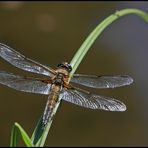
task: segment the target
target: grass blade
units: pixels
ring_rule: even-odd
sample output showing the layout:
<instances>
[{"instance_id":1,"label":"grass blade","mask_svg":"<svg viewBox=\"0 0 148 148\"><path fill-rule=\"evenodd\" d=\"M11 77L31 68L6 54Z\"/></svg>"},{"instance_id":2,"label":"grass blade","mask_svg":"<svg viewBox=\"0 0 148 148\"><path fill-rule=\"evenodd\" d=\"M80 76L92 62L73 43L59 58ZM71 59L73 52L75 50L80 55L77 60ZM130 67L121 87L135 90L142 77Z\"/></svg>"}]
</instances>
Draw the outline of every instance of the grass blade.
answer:
<instances>
[{"instance_id":1,"label":"grass blade","mask_svg":"<svg viewBox=\"0 0 148 148\"><path fill-rule=\"evenodd\" d=\"M90 48L94 42L108 26L115 21L124 16L130 14L135 14L139 16L145 20L147 23L148 21L148 14L145 12L141 10L135 9L122 9L124 10L117 11L113 14L108 17L99 24L90 34L83 43L78 50L74 56L71 62L72 63L70 63L73 68L71 72L71 75L73 75L81 62L84 57L87 53Z\"/></svg>"},{"instance_id":2,"label":"grass blade","mask_svg":"<svg viewBox=\"0 0 148 148\"><path fill-rule=\"evenodd\" d=\"M18 130L14 124L11 131L10 147L16 147L18 142L19 135L18 134Z\"/></svg>"},{"instance_id":3,"label":"grass blade","mask_svg":"<svg viewBox=\"0 0 148 148\"><path fill-rule=\"evenodd\" d=\"M18 142L18 137L20 134L22 138L27 147L33 147L34 146L31 141L31 140L23 128L17 123L15 123L12 129L11 137L10 144L11 147L16 147Z\"/></svg>"}]
</instances>

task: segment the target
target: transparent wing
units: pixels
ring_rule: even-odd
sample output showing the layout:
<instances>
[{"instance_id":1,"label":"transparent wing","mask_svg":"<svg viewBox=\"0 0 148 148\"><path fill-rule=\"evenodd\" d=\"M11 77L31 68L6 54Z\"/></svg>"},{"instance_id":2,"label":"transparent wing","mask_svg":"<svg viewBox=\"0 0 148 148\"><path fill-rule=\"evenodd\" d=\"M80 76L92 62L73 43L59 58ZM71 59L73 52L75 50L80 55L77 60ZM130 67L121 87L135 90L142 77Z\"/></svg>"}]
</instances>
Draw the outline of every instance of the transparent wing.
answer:
<instances>
[{"instance_id":1,"label":"transparent wing","mask_svg":"<svg viewBox=\"0 0 148 148\"><path fill-rule=\"evenodd\" d=\"M45 95L49 94L50 88L51 85L49 84L44 83L38 79L33 78L25 77L14 75L12 73L8 73L6 72L0 71L0 83L14 89L21 91L40 94L45 94Z\"/></svg>"},{"instance_id":2,"label":"transparent wing","mask_svg":"<svg viewBox=\"0 0 148 148\"><path fill-rule=\"evenodd\" d=\"M71 80L71 82L80 84L88 87L97 88L110 88L119 87L127 85L130 85L133 81L133 79L127 75L123 75L111 76L103 76L87 75L79 74L75 74Z\"/></svg>"},{"instance_id":3,"label":"transparent wing","mask_svg":"<svg viewBox=\"0 0 148 148\"><path fill-rule=\"evenodd\" d=\"M60 97L64 100L75 104L83 107L94 109L100 109L110 111L125 111L126 109L126 108L125 104L120 101L113 98L111 98L90 93L90 92L80 89L76 88L66 89L68 88L63 88L63 92L59 95L61 95Z\"/></svg>"},{"instance_id":4,"label":"transparent wing","mask_svg":"<svg viewBox=\"0 0 148 148\"><path fill-rule=\"evenodd\" d=\"M45 75L49 76L53 76L51 75L54 74L54 70L53 70L50 68L43 65L28 58L27 58L23 55L11 48L6 45L0 43L0 57L1 57L11 64L17 67L26 71L27 71L31 72Z\"/></svg>"}]
</instances>

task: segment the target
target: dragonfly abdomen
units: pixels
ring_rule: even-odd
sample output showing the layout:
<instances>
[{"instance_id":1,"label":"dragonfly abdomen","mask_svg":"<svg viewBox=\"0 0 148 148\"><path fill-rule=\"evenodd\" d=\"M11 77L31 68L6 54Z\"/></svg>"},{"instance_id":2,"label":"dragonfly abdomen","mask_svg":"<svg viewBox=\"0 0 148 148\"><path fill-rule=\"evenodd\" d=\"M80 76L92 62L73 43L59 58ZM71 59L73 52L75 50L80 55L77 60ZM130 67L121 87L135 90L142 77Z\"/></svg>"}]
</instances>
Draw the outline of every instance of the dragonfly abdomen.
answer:
<instances>
[{"instance_id":1,"label":"dragonfly abdomen","mask_svg":"<svg viewBox=\"0 0 148 148\"><path fill-rule=\"evenodd\" d=\"M50 118L51 120L54 114L53 113L53 111L55 107L57 102L58 102L59 95L60 89L61 91L61 86L54 85L53 87L52 85L52 89L49 95L46 105L43 116L43 124L45 127L48 122Z\"/></svg>"}]
</instances>

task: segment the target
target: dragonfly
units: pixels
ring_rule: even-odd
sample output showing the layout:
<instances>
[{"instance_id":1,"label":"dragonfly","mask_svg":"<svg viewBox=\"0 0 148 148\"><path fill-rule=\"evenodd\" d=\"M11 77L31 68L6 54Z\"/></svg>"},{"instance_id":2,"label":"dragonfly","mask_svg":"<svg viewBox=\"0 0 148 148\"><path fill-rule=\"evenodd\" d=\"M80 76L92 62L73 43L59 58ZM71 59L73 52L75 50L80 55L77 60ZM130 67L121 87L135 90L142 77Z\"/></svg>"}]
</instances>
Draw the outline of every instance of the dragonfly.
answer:
<instances>
[{"instance_id":1,"label":"dragonfly","mask_svg":"<svg viewBox=\"0 0 148 148\"><path fill-rule=\"evenodd\" d=\"M88 90L86 90L81 86L85 86L87 88L114 88L129 85L134 81L130 76L126 75L105 75L99 76L95 75L75 74L70 78L70 73L72 69L71 65L67 62L63 62L57 65L56 69L41 64L31 59L26 57L12 48L4 44L0 43L0 57L7 61L9 63L18 68L29 72L38 74L38 77L21 76L10 73L4 71L0 71L0 83L13 89L20 91L31 93L47 95L48 97L47 101L42 118L43 126L46 126L49 121L53 116L53 111L55 107L60 100L64 100L82 107L93 109L100 109L108 111L126 111L126 105L122 102L114 98L100 95L92 93ZM43 76L43 78L40 78L39 75Z\"/></svg>"}]
</instances>

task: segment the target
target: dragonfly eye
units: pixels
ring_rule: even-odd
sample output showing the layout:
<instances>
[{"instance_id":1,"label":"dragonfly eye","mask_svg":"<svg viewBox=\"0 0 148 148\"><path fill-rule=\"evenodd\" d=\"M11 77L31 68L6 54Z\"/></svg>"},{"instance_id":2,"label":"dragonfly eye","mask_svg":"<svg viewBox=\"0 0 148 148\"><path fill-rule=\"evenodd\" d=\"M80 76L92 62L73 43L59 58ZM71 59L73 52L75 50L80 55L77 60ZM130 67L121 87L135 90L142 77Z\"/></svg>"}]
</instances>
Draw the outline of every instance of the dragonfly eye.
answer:
<instances>
[{"instance_id":1,"label":"dragonfly eye","mask_svg":"<svg viewBox=\"0 0 148 148\"><path fill-rule=\"evenodd\" d=\"M71 72L72 68L70 64L66 62L64 62L57 65L58 68L64 68L69 72Z\"/></svg>"}]
</instances>

